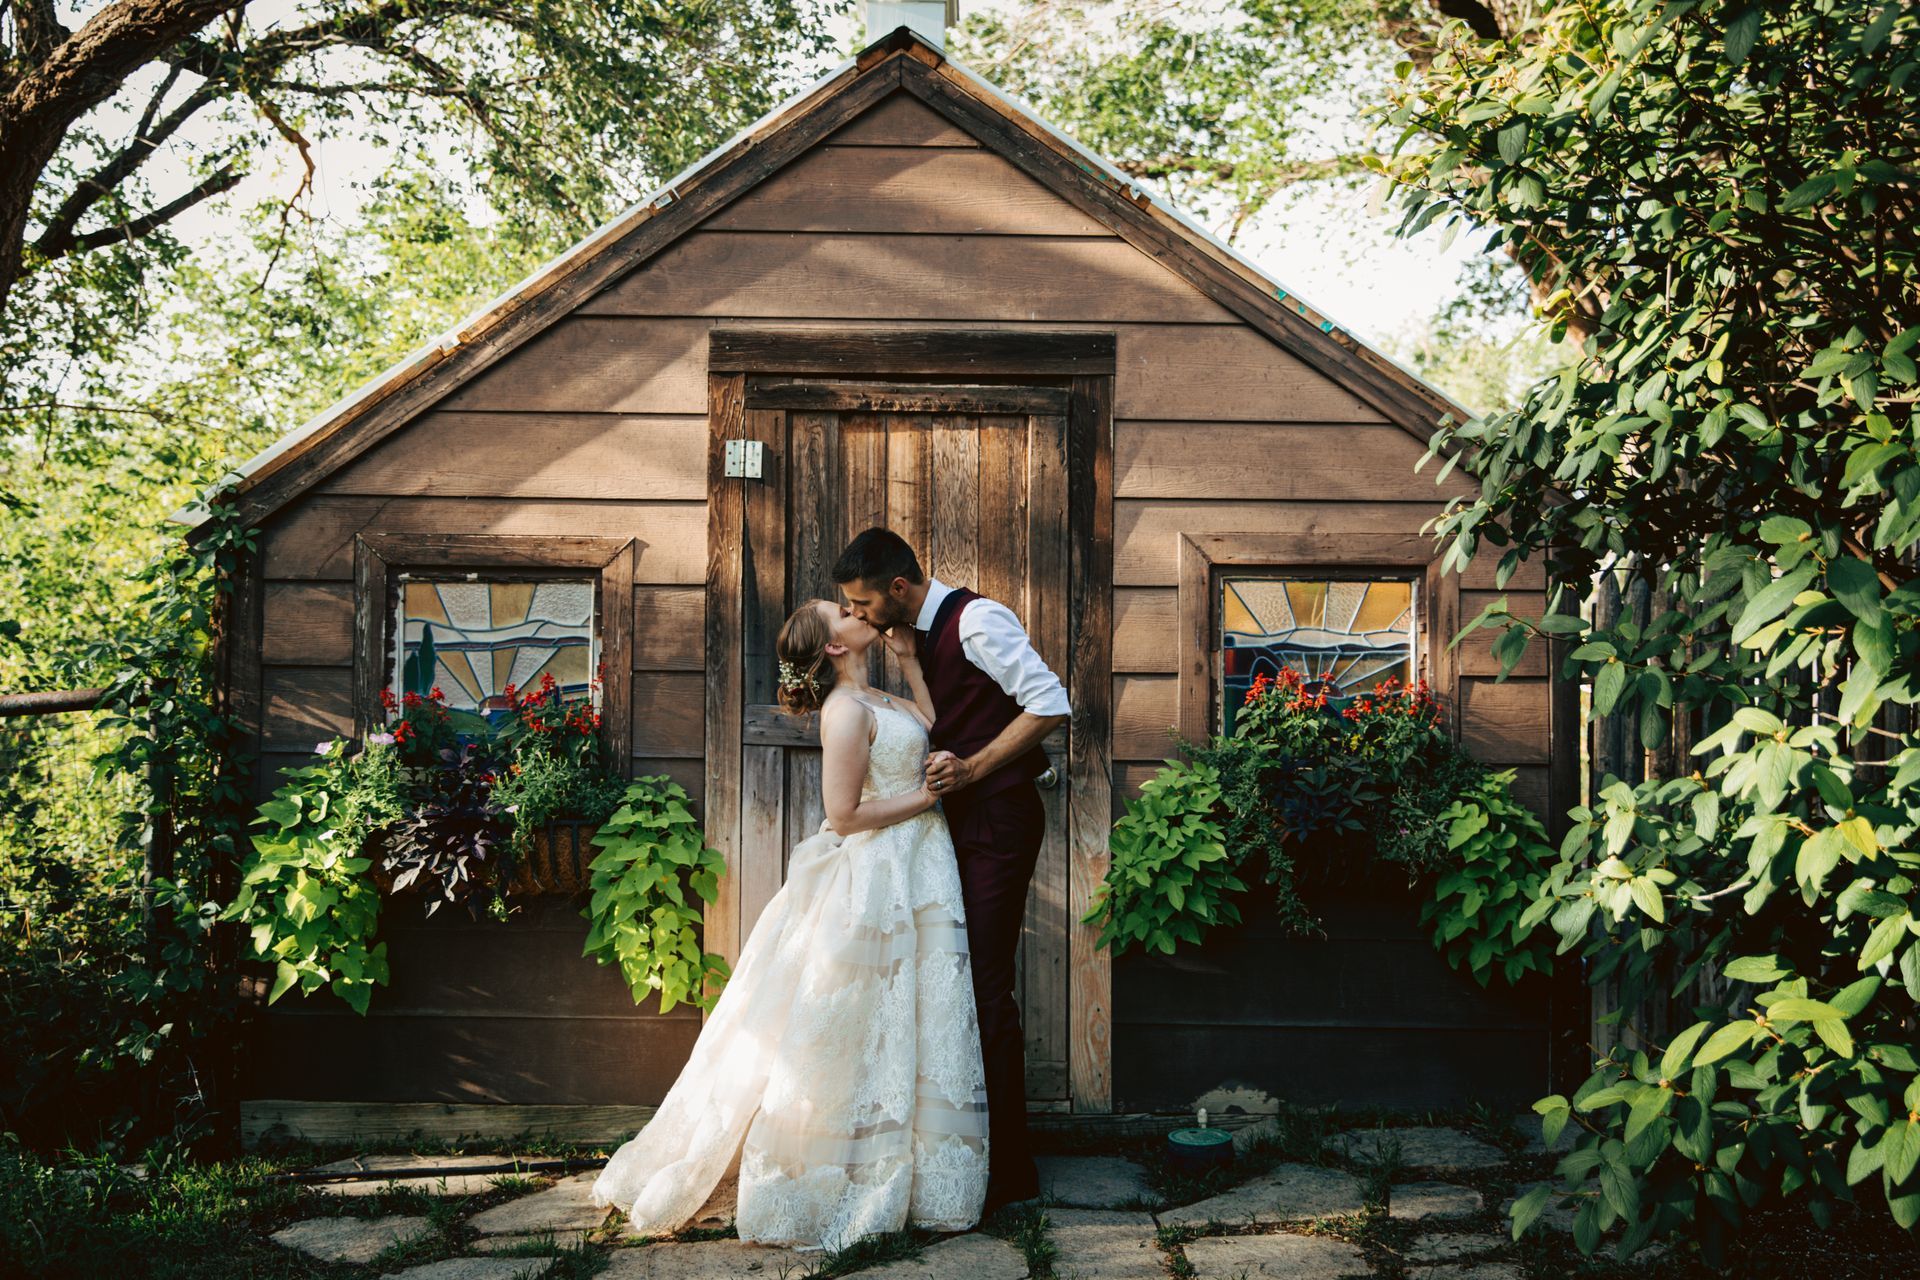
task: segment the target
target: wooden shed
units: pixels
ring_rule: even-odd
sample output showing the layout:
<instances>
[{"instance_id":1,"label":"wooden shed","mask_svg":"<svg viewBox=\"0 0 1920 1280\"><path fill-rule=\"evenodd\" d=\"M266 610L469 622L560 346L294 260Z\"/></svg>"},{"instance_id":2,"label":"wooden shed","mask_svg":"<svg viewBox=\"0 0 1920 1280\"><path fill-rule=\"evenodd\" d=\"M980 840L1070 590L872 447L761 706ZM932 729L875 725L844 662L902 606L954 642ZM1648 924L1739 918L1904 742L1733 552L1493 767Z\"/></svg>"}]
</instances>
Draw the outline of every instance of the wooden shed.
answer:
<instances>
[{"instance_id":1,"label":"wooden shed","mask_svg":"<svg viewBox=\"0 0 1920 1280\"><path fill-rule=\"evenodd\" d=\"M1021 974L1032 1109L1076 1113L1272 1106L1275 1099L1420 1105L1545 1091L1551 1022L1544 991L1489 995L1447 968L1417 929L1410 902L1375 896L1330 904L1328 940L1290 943L1254 926L1185 957L1112 961L1078 920L1103 873L1111 818L1172 748L1169 729L1204 734L1246 673L1232 649L1291 607L1327 631L1401 633L1400 667L1427 676L1478 758L1518 769L1522 795L1544 812L1567 805L1574 781L1570 712L1537 652L1505 683L1479 640L1449 653L1445 640L1492 597L1491 565L1442 577L1421 525L1471 481L1413 470L1450 403L905 27L808 89L435 344L297 430L248 465L239 503L262 537L233 604L234 704L260 737L259 794L320 739L367 732L391 652L396 592L415 580L584 582L604 682L605 732L635 772L668 772L704 802L705 829L731 869L708 923L708 947L731 955L782 878L785 850L818 821L810 740L773 714L771 634L793 601L833 591L824 569L849 534L885 522L919 545L935 573L1011 604L1069 686L1075 718L1053 750L1066 782L1047 796L1053 825L1030 898ZM547 899L506 925L385 914L394 980L362 1018L327 997L282 1000L252 1024L241 1062L248 1135L278 1123L321 1137L342 1108L366 1134L384 1106L407 1122L448 1111L463 1130L524 1127L523 1106L600 1107L573 1128L617 1133L671 1084L699 1026L698 1010L636 1008L614 973L581 958L578 903ZM727 475L728 441L760 443L759 476ZM1540 605L1538 568L1509 584L1518 610Z\"/></svg>"}]
</instances>

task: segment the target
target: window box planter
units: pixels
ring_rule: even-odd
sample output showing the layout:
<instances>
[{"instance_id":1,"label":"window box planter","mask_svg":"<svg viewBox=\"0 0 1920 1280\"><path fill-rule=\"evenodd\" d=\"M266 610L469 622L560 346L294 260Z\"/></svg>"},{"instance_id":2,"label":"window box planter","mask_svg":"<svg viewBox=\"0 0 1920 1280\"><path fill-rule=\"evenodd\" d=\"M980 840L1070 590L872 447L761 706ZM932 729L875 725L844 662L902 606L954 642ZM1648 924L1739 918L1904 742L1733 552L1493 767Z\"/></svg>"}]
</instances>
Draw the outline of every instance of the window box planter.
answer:
<instances>
[{"instance_id":1,"label":"window box planter","mask_svg":"<svg viewBox=\"0 0 1920 1280\"><path fill-rule=\"evenodd\" d=\"M532 852L518 860L503 890L510 896L566 896L585 892L589 883L591 862L599 850L591 843L599 824L573 820L557 820L535 831ZM406 897L419 892L414 884L395 890L392 877L382 868L384 831L375 831L366 843L365 855L373 860L367 874L383 896ZM507 855L504 836L502 840L503 857Z\"/></svg>"}]
</instances>

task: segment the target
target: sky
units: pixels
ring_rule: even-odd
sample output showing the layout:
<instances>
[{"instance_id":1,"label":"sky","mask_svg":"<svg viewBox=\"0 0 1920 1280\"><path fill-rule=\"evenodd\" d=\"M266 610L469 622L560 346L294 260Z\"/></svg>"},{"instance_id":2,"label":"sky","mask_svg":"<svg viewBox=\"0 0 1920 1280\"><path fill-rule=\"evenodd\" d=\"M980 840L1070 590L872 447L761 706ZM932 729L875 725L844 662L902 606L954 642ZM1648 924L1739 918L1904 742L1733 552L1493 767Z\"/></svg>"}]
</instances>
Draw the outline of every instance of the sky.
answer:
<instances>
[{"instance_id":1,"label":"sky","mask_svg":"<svg viewBox=\"0 0 1920 1280\"><path fill-rule=\"evenodd\" d=\"M1327 184L1311 184L1271 206L1242 233L1234 247L1309 306L1375 346L1416 329L1452 294L1460 268L1475 249L1466 236L1444 249L1437 229L1409 242L1394 239L1390 214L1369 211L1363 194L1332 191ZM361 188L386 165L386 151L354 138L311 134L316 172L309 210L315 217L351 217L361 202ZM298 188L302 167L291 147L280 147L253 170L227 200L199 206L176 222L176 232L190 244L231 236L237 224L227 208L244 208L261 199L287 199ZM261 0L248 8L250 21L265 25L277 13L292 13L297 7L282 0ZM961 18L981 8L1011 8L1018 0L960 0ZM840 34L850 41L854 30L854 4L849 0ZM179 189L160 176L157 191ZM167 170L155 164L156 177Z\"/></svg>"}]
</instances>

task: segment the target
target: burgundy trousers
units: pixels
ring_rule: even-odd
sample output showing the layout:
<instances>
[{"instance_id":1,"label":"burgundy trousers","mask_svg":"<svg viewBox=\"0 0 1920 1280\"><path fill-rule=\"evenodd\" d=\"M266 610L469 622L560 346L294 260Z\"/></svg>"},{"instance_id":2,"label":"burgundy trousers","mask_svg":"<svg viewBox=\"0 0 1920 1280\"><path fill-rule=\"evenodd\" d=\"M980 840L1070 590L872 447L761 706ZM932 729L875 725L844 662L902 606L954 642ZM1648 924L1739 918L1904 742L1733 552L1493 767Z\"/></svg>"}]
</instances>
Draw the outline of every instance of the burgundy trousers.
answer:
<instances>
[{"instance_id":1,"label":"burgundy trousers","mask_svg":"<svg viewBox=\"0 0 1920 1280\"><path fill-rule=\"evenodd\" d=\"M971 972L981 1036L989 1112L989 1205L1029 1198L1040 1191L1027 1133L1023 1033L1014 990L1016 950L1020 939L1029 885L1045 835L1046 814L1038 790L1031 782L1024 781L978 796L965 789L942 802L957 856L969 943Z\"/></svg>"}]
</instances>

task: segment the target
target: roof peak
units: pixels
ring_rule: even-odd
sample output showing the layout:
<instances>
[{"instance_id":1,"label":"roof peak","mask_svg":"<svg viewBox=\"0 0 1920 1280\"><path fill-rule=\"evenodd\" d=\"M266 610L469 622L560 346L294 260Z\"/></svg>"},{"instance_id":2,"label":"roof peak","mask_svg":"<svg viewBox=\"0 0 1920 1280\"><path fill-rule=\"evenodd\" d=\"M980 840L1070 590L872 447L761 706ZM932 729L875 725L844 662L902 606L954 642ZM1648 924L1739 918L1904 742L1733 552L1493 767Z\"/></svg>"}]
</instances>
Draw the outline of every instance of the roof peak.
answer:
<instances>
[{"instance_id":1,"label":"roof peak","mask_svg":"<svg viewBox=\"0 0 1920 1280\"><path fill-rule=\"evenodd\" d=\"M1126 177L1121 170L905 25L879 37L452 327L284 435L239 467L238 496L250 524L264 518L526 342L631 267L633 259L648 258L852 120L902 91L934 110L1223 304L1278 345L1370 401L1385 415L1425 439L1443 416L1467 416L1441 393L1337 326L1183 212ZM205 509L194 503L169 517L196 530L208 523Z\"/></svg>"}]
</instances>

